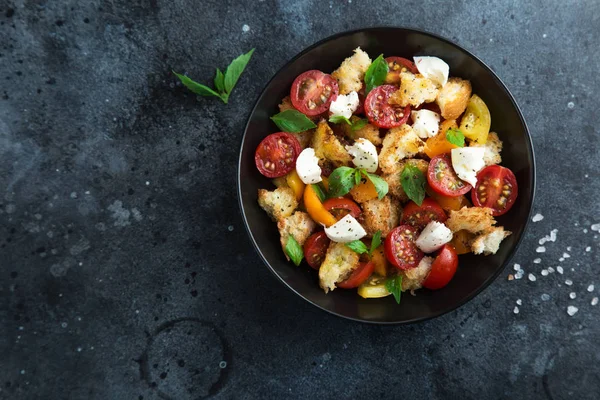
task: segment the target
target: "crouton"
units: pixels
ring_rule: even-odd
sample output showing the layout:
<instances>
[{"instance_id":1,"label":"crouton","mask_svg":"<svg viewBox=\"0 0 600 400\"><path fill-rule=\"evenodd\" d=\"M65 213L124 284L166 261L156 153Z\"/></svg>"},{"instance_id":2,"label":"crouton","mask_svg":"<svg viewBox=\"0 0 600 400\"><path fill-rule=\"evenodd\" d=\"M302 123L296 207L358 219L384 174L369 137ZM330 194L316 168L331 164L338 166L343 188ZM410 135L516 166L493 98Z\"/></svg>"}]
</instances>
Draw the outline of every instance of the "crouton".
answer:
<instances>
[{"instance_id":1,"label":"crouton","mask_svg":"<svg viewBox=\"0 0 600 400\"><path fill-rule=\"evenodd\" d=\"M345 136L353 140L358 140L356 139L362 138L366 139L373 143L376 147L382 144L382 140L379 134L379 128L369 123L368 123L363 127L357 130L353 130L351 126L347 124L343 123L344 124L339 124ZM360 118L356 116L352 116L350 120L354 123L360 119Z\"/></svg>"},{"instance_id":2,"label":"crouton","mask_svg":"<svg viewBox=\"0 0 600 400\"><path fill-rule=\"evenodd\" d=\"M392 173L396 168L396 164L401 160L405 158L412 157L423 151L425 143L419 138L409 125L404 124L402 126L390 129L383 140L382 148L379 157L379 165L384 173Z\"/></svg>"},{"instance_id":3,"label":"crouton","mask_svg":"<svg viewBox=\"0 0 600 400\"><path fill-rule=\"evenodd\" d=\"M318 125L312 139L311 144L315 151L315 155L320 159L320 164L327 160L332 161L335 166L337 167L351 163L352 158L340 141L335 135L333 131L325 120L321 120Z\"/></svg>"},{"instance_id":4,"label":"crouton","mask_svg":"<svg viewBox=\"0 0 600 400\"><path fill-rule=\"evenodd\" d=\"M358 47L352 56L345 59L337 70L332 73L332 77L338 81L339 91L340 94L344 95L354 91L358 92L362 88L365 74L371 63L372 62L367 53L362 50Z\"/></svg>"},{"instance_id":5,"label":"crouton","mask_svg":"<svg viewBox=\"0 0 600 400\"><path fill-rule=\"evenodd\" d=\"M302 149L304 149L310 146L313 137L315 133L315 129L311 129L306 131L300 132L290 132L290 134L294 136L298 140L300 144Z\"/></svg>"},{"instance_id":6,"label":"crouton","mask_svg":"<svg viewBox=\"0 0 600 400\"><path fill-rule=\"evenodd\" d=\"M278 106L280 111L281 112L289 110L296 110L292 104L290 96L287 96L283 98L281 102Z\"/></svg>"},{"instance_id":7,"label":"crouton","mask_svg":"<svg viewBox=\"0 0 600 400\"><path fill-rule=\"evenodd\" d=\"M394 228L399 225L401 214L401 210L398 202L389 196L385 196L382 200L376 199L370 200L362 204L364 222L363 226L369 236L373 236L377 231L381 231L381 236L386 237L389 232Z\"/></svg>"},{"instance_id":8,"label":"crouton","mask_svg":"<svg viewBox=\"0 0 600 400\"><path fill-rule=\"evenodd\" d=\"M319 282L325 293L336 288L336 284L348 278L352 271L359 266L359 255L348 247L343 243L332 242L329 246L324 260L319 270Z\"/></svg>"},{"instance_id":9,"label":"crouton","mask_svg":"<svg viewBox=\"0 0 600 400\"><path fill-rule=\"evenodd\" d=\"M441 114L444 119L457 119L465 110L472 91L470 81L455 77L454 77L449 79L447 83L442 88L438 93L436 101L441 110Z\"/></svg>"},{"instance_id":10,"label":"crouton","mask_svg":"<svg viewBox=\"0 0 600 400\"><path fill-rule=\"evenodd\" d=\"M417 107L423 103L427 103L435 101L439 91L435 83L420 74L415 75L409 72L404 72L400 74L401 83L399 90L393 93L388 100L389 103L399 105L403 107L410 105L414 107Z\"/></svg>"},{"instance_id":11,"label":"crouton","mask_svg":"<svg viewBox=\"0 0 600 400\"><path fill-rule=\"evenodd\" d=\"M510 235L512 233L509 231L505 231L503 227L494 227L487 230L482 234L476 237L471 243L471 248L474 254L479 254L483 253L485 255L495 254L498 250L499 246L503 239Z\"/></svg>"},{"instance_id":12,"label":"crouton","mask_svg":"<svg viewBox=\"0 0 600 400\"><path fill-rule=\"evenodd\" d=\"M496 222L492 215L492 209L483 207L463 207L460 211L451 211L450 216L446 222L447 227L453 232L457 232L461 230L466 230L472 233L477 233L489 230Z\"/></svg>"},{"instance_id":13,"label":"crouton","mask_svg":"<svg viewBox=\"0 0 600 400\"><path fill-rule=\"evenodd\" d=\"M272 179L272 183L278 188L288 188L289 186L286 179L286 175ZM259 192L259 196L260 198L260 194Z\"/></svg>"},{"instance_id":14,"label":"crouton","mask_svg":"<svg viewBox=\"0 0 600 400\"><path fill-rule=\"evenodd\" d=\"M471 142L469 146L472 147L485 147L484 160L486 166L497 164L500 164L502 160L500 154L502 150L503 144L495 132L490 132L488 135L487 140L485 144L480 144L476 142Z\"/></svg>"},{"instance_id":15,"label":"crouton","mask_svg":"<svg viewBox=\"0 0 600 400\"><path fill-rule=\"evenodd\" d=\"M272 220L276 221L289 216L294 212L298 205L294 192L290 187L280 187L273 191L269 191L264 189L258 189L258 204L265 210Z\"/></svg>"},{"instance_id":16,"label":"crouton","mask_svg":"<svg viewBox=\"0 0 600 400\"><path fill-rule=\"evenodd\" d=\"M402 203L407 202L409 199L404 190L401 184L400 176L405 166L408 164L415 166L426 175L429 164L429 162L421 159L411 159L407 160L402 160L397 163L393 171L382 175L382 177L388 184L388 192L395 197Z\"/></svg>"},{"instance_id":17,"label":"crouton","mask_svg":"<svg viewBox=\"0 0 600 400\"><path fill-rule=\"evenodd\" d=\"M431 270L433 259L434 258L426 256L422 258L417 267L406 270L399 272L403 275L402 284L402 290L405 291L410 290L411 292L421 288L423 283L428 276Z\"/></svg>"},{"instance_id":18,"label":"crouton","mask_svg":"<svg viewBox=\"0 0 600 400\"><path fill-rule=\"evenodd\" d=\"M298 211L293 214L294 215L279 219L277 225L280 235L280 242L285 254L285 252L285 247L290 235L302 246L307 239L316 228L316 224L306 212ZM286 257L289 261L289 258L286 253Z\"/></svg>"}]
</instances>

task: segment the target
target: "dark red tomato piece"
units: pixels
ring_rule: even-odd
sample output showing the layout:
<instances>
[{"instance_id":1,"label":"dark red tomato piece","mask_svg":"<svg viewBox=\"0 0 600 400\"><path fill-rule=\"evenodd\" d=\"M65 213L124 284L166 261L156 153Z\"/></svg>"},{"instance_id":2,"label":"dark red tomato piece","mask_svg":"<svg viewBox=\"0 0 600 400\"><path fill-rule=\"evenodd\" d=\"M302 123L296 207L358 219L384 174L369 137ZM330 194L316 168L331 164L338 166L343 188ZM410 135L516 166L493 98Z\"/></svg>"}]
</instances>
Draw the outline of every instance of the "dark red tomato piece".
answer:
<instances>
[{"instance_id":1,"label":"dark red tomato piece","mask_svg":"<svg viewBox=\"0 0 600 400\"><path fill-rule=\"evenodd\" d=\"M389 71L386 78L385 82L389 83L400 84L400 74L403 72L410 72L414 74L418 74L418 70L413 62L405 58L399 57L386 57L385 60L387 62Z\"/></svg>"},{"instance_id":2,"label":"dark red tomato piece","mask_svg":"<svg viewBox=\"0 0 600 400\"><path fill-rule=\"evenodd\" d=\"M389 97L398 89L392 85L383 85L375 88L367 95L364 105L366 115L370 123L381 128L391 128L399 126L407 122L410 113L410 106L403 107L392 105L388 103Z\"/></svg>"},{"instance_id":3,"label":"dark red tomato piece","mask_svg":"<svg viewBox=\"0 0 600 400\"><path fill-rule=\"evenodd\" d=\"M417 110L426 109L441 115L441 110L438 104L434 102L432 103L423 103L418 107L414 109Z\"/></svg>"},{"instance_id":4,"label":"dark red tomato piece","mask_svg":"<svg viewBox=\"0 0 600 400\"><path fill-rule=\"evenodd\" d=\"M329 239L324 231L320 231L311 235L306 241L303 246L304 257L309 265L313 268L317 270L319 269L326 255L327 250L330 243L330 239Z\"/></svg>"},{"instance_id":5,"label":"dark red tomato piece","mask_svg":"<svg viewBox=\"0 0 600 400\"><path fill-rule=\"evenodd\" d=\"M326 210L330 211L335 217L339 220L349 214L356 218L360 218L361 210L357 204L353 200L346 198L341 197L339 198L331 198L322 203Z\"/></svg>"},{"instance_id":6,"label":"dark red tomato piece","mask_svg":"<svg viewBox=\"0 0 600 400\"><path fill-rule=\"evenodd\" d=\"M477 178L477 185L471 194L473 205L480 207L488 207L492 209L492 215L497 216L502 215L509 211L516 199L518 194L518 188L516 178L510 169L497 165L493 165L485 168L478 173Z\"/></svg>"},{"instance_id":7,"label":"dark red tomato piece","mask_svg":"<svg viewBox=\"0 0 600 400\"><path fill-rule=\"evenodd\" d=\"M466 182L462 181L455 172L452 166L451 156L448 152L434 157L429 164L427 176L428 184L433 190L442 195L452 197L456 197L464 194L471 190L472 186Z\"/></svg>"},{"instance_id":8,"label":"dark red tomato piece","mask_svg":"<svg viewBox=\"0 0 600 400\"><path fill-rule=\"evenodd\" d=\"M309 70L299 75L293 82L290 95L293 106L299 111L309 116L315 116L323 113L328 110L331 102L336 99L339 91L337 82L333 77L318 70Z\"/></svg>"},{"instance_id":9,"label":"dark red tomato piece","mask_svg":"<svg viewBox=\"0 0 600 400\"><path fill-rule=\"evenodd\" d=\"M436 258L432 263L432 267L430 273L423 283L423 287L433 290L439 289L447 285L451 280L455 274L458 264L458 257L454 248L450 244L445 244L438 252Z\"/></svg>"},{"instance_id":10,"label":"dark red tomato piece","mask_svg":"<svg viewBox=\"0 0 600 400\"><path fill-rule=\"evenodd\" d=\"M418 236L417 229L409 225L400 225L392 230L387 236L384 245L385 255L389 262L397 268L401 270L406 270L416 267L423 257L423 253L418 248L415 243Z\"/></svg>"},{"instance_id":11,"label":"dark red tomato piece","mask_svg":"<svg viewBox=\"0 0 600 400\"><path fill-rule=\"evenodd\" d=\"M364 112L364 106L365 98L364 91L364 87L362 87L358 92L359 104L357 108L354 113L355 114L363 114Z\"/></svg>"},{"instance_id":12,"label":"dark red tomato piece","mask_svg":"<svg viewBox=\"0 0 600 400\"><path fill-rule=\"evenodd\" d=\"M403 213L402 223L410 225L421 231L430 221L446 222L447 217L444 211L436 201L430 198L425 198L420 206L419 206L411 200L404 208Z\"/></svg>"},{"instance_id":13,"label":"dark red tomato piece","mask_svg":"<svg viewBox=\"0 0 600 400\"><path fill-rule=\"evenodd\" d=\"M370 261L365 263L361 263L357 269L355 269L347 279L335 285L338 287L345 289L350 289L355 288L359 286L371 276L373 272L376 264L372 261Z\"/></svg>"},{"instance_id":14,"label":"dark red tomato piece","mask_svg":"<svg viewBox=\"0 0 600 400\"><path fill-rule=\"evenodd\" d=\"M255 163L260 173L269 178L275 178L285 175L294 169L296 160L301 151L301 146L297 139L291 134L284 132L271 134L263 139L256 149L255 156Z\"/></svg>"}]
</instances>

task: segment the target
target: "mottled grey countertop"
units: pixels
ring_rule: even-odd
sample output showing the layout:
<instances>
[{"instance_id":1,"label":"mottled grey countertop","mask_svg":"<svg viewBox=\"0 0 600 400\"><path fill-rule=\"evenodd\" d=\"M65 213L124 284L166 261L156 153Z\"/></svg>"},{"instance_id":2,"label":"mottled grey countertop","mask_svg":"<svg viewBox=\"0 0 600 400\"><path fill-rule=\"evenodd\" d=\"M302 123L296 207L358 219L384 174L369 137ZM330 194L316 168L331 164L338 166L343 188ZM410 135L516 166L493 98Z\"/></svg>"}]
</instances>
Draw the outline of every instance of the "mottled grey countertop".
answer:
<instances>
[{"instance_id":1,"label":"mottled grey countertop","mask_svg":"<svg viewBox=\"0 0 600 400\"><path fill-rule=\"evenodd\" d=\"M600 3L593 1L488 2L378 1L277 1L105 0L90 1L0 0L0 399L94 399L301 398L514 399L519 398L598 399L600 391L600 306L591 305L600 290L598 271L600 238L590 225L600 223L599 66ZM526 271L521 280L506 280L513 264L481 295L457 311L431 321L409 326L387 327L353 323L322 312L291 293L264 267L250 244L238 210L235 186L236 163L243 127L254 100L276 70L303 48L335 32L371 25L413 26L449 37L478 55L498 73L520 103L532 133L537 157L538 189L534 212L543 214L543 220L532 224L514 261ZM255 46L256 53L227 106L212 98L197 98L178 85L170 72L173 67L203 81L211 81L216 66L225 67L231 59ZM556 240L537 250L539 240L557 228ZM566 312L569 305L579 309L572 317Z\"/></svg>"}]
</instances>

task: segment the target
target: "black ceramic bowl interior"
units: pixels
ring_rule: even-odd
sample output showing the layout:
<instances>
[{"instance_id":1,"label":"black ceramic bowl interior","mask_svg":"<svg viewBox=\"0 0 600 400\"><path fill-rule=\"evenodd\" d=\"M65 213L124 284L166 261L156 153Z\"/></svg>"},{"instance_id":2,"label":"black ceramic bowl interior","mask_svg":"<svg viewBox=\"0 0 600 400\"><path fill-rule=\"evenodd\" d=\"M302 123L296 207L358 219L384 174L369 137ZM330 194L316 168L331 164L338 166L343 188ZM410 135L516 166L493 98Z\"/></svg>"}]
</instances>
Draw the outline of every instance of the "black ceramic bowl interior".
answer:
<instances>
[{"instance_id":1,"label":"black ceramic bowl interior","mask_svg":"<svg viewBox=\"0 0 600 400\"><path fill-rule=\"evenodd\" d=\"M275 275L296 294L318 307L338 316L370 323L408 323L439 316L464 304L483 290L500 274L515 252L527 225L534 197L535 179L534 155L529 133L520 111L509 91L491 69L469 52L446 39L424 32L411 29L383 27L365 29L338 34L317 43L302 52L284 66L267 85L258 100L249 118L242 141L238 175L238 193L243 216L251 239L264 262ZM502 244L496 255L487 256L463 255L459 257L459 268L454 278L447 287L437 291L419 290L415 297L405 292L399 306L392 296L379 299L363 299L353 290L338 290L325 294L319 286L317 273L304 263L299 268L286 261L280 244L277 226L257 204L257 190L261 188L274 189L272 182L260 174L255 167L254 154L256 147L266 135L279 131L269 118L278 112L278 103L289 93L292 82L302 72L315 69L330 73L360 45L373 59L382 53L386 56L400 56L411 59L416 55L438 56L450 65L450 75L470 80L475 93L484 99L491 112L493 129L503 141L502 164L514 172L518 181L519 195L512 209L505 215L497 218L498 224L513 232Z\"/></svg>"}]
</instances>

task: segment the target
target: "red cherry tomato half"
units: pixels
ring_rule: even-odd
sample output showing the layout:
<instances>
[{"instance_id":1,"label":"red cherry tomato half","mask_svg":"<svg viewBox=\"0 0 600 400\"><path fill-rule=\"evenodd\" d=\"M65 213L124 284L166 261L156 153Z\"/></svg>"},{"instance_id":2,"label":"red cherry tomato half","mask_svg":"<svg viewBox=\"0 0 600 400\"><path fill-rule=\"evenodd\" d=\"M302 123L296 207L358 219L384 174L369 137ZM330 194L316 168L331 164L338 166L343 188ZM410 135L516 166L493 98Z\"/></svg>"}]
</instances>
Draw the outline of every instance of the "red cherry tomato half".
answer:
<instances>
[{"instance_id":1,"label":"red cherry tomato half","mask_svg":"<svg viewBox=\"0 0 600 400\"><path fill-rule=\"evenodd\" d=\"M492 215L497 216L502 215L509 211L516 199L518 194L518 187L515 175L510 169L497 165L493 165L485 168L478 173L476 187L471 194L473 205L480 207L488 207L492 209Z\"/></svg>"},{"instance_id":2,"label":"red cherry tomato half","mask_svg":"<svg viewBox=\"0 0 600 400\"><path fill-rule=\"evenodd\" d=\"M451 157L449 153L445 153L434 157L429 164L427 178L429 186L436 192L445 196L456 197L465 194L473 187L459 178L452 167Z\"/></svg>"},{"instance_id":3,"label":"red cherry tomato half","mask_svg":"<svg viewBox=\"0 0 600 400\"><path fill-rule=\"evenodd\" d=\"M404 208L403 213L402 223L410 225L421 231L430 221L446 222L447 217L444 211L436 201L430 198L425 198L420 206L419 206L411 200Z\"/></svg>"},{"instance_id":4,"label":"red cherry tomato half","mask_svg":"<svg viewBox=\"0 0 600 400\"><path fill-rule=\"evenodd\" d=\"M337 98L338 92L338 83L333 77L318 70L309 70L299 75L293 82L290 95L293 106L299 111L309 116L315 116L321 114L329 109L330 102Z\"/></svg>"},{"instance_id":5,"label":"red cherry tomato half","mask_svg":"<svg viewBox=\"0 0 600 400\"><path fill-rule=\"evenodd\" d=\"M269 178L276 178L287 174L295 168L295 162L301 151L301 146L297 139L291 134L284 132L271 134L263 139L256 149L255 156L255 163L260 173Z\"/></svg>"},{"instance_id":6,"label":"red cherry tomato half","mask_svg":"<svg viewBox=\"0 0 600 400\"><path fill-rule=\"evenodd\" d=\"M405 58L392 56L394 57L386 57L385 60L388 64L389 71L386 78L386 83L400 83L400 74L403 72L410 72L414 74L418 74L418 70L413 62Z\"/></svg>"},{"instance_id":7,"label":"red cherry tomato half","mask_svg":"<svg viewBox=\"0 0 600 400\"><path fill-rule=\"evenodd\" d=\"M355 218L360 218L361 210L357 204L353 201L349 199L340 197L341 198L331 198L326 200L323 204L326 210L330 211L338 220L342 219L344 217L348 214L352 215Z\"/></svg>"},{"instance_id":8,"label":"red cherry tomato half","mask_svg":"<svg viewBox=\"0 0 600 400\"><path fill-rule=\"evenodd\" d=\"M423 287L433 290L439 289L447 285L451 280L455 274L458 264L458 257L454 248L450 244L445 244L438 252L436 257L432 264L431 270L428 276L423 283Z\"/></svg>"},{"instance_id":9,"label":"red cherry tomato half","mask_svg":"<svg viewBox=\"0 0 600 400\"><path fill-rule=\"evenodd\" d=\"M399 126L407 122L410 112L410 106L402 107L389 104L387 99L398 89L393 85L384 85L374 88L367 96L364 105L366 115L370 123L381 128L391 128Z\"/></svg>"},{"instance_id":10,"label":"red cherry tomato half","mask_svg":"<svg viewBox=\"0 0 600 400\"><path fill-rule=\"evenodd\" d=\"M400 270L406 270L416 267L424 255L417 247L415 243L418 236L417 229L409 225L400 225L392 230L387 236L384 244L384 248L386 257L390 263Z\"/></svg>"},{"instance_id":11,"label":"red cherry tomato half","mask_svg":"<svg viewBox=\"0 0 600 400\"><path fill-rule=\"evenodd\" d=\"M304 257L309 265L313 268L317 270L319 269L326 255L327 250L330 243L330 239L329 239L324 231L320 231L311 235L306 241L303 246Z\"/></svg>"},{"instance_id":12,"label":"red cherry tomato half","mask_svg":"<svg viewBox=\"0 0 600 400\"><path fill-rule=\"evenodd\" d=\"M376 264L372 261L365 263L361 263L357 269L355 269L347 279L335 285L338 287L345 289L350 289L355 288L359 286L371 276L373 272Z\"/></svg>"}]
</instances>

